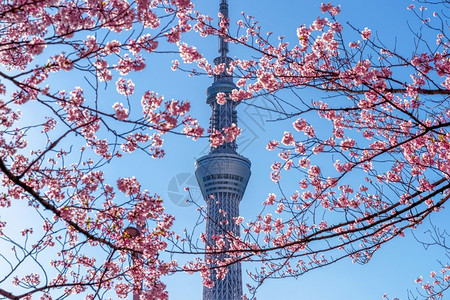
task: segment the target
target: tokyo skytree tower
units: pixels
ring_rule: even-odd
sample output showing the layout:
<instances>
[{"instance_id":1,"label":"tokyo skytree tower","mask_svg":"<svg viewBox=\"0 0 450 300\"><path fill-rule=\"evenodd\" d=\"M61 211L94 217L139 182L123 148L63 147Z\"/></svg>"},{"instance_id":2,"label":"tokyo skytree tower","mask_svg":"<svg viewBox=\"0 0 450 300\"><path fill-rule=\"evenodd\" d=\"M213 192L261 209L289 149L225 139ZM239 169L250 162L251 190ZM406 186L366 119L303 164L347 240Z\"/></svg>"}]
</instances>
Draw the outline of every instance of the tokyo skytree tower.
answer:
<instances>
[{"instance_id":1,"label":"tokyo skytree tower","mask_svg":"<svg viewBox=\"0 0 450 300\"><path fill-rule=\"evenodd\" d=\"M206 211L207 215L206 228L206 245L215 245L214 240L218 237L224 237L228 246L233 236L239 236L239 227L235 222L234 218L239 217L239 205L244 193L251 174L250 169L251 164L249 160L236 152L237 146L235 140L231 142L226 142L219 146L210 148L209 154L200 158L196 162L196 169L195 174L205 201L207 205ZM215 65L225 64L225 71L215 76L213 84L207 90L207 96L206 103L211 106L212 112L210 119L210 132L218 131L223 133L223 129L237 123L236 107L238 103L230 99L229 95L236 86L231 75L226 72L226 68L233 60L227 56L228 50L228 44L224 37L219 36L219 50L220 56L214 59ZM224 280L216 279L216 271L211 269L211 278L214 282L213 288L203 287L203 300L242 300L242 276L240 262L228 266L228 271ZM223 18L228 18L228 5L226 0L220 0L220 12ZM226 103L219 104L216 98L218 93L225 93ZM227 258L227 254L215 254L212 258L221 260Z\"/></svg>"}]
</instances>

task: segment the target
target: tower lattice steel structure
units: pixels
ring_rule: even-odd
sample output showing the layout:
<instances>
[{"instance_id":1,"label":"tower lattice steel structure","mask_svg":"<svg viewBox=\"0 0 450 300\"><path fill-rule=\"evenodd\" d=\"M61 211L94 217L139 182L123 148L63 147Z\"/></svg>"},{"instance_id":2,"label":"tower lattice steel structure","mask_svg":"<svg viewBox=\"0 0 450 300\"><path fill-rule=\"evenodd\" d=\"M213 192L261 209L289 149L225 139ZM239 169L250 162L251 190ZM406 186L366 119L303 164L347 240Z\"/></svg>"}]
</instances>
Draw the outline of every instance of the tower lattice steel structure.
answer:
<instances>
[{"instance_id":1,"label":"tower lattice steel structure","mask_svg":"<svg viewBox=\"0 0 450 300\"><path fill-rule=\"evenodd\" d=\"M239 217L239 205L250 177L250 161L236 152L237 146L235 141L222 143L219 147L211 147L209 154L200 158L196 162L196 169L195 174L205 201L207 205L207 214L206 229L207 245L215 245L214 241L216 237L224 236L229 244L234 236L239 236L239 226L235 224L234 218ZM236 107L238 103L230 99L229 95L236 87L231 76L225 71L215 76L214 82L207 90L207 98L206 103L210 105L212 110L210 121L210 132L217 130L223 132L223 128L237 124ZM212 288L203 287L203 300L242 300L242 276L240 263L236 263L228 267L228 271L224 280L216 279L216 272L212 269L211 278L215 283ZM219 36L219 56L214 61L215 65L223 64L227 67L233 60L227 56L228 50L228 44L224 37ZM228 5L226 0L220 0L220 12L223 18L228 18ZM217 103L216 96L219 92L225 93L227 101L221 105ZM218 259L225 259L228 255L223 254L216 254L211 258Z\"/></svg>"}]
</instances>

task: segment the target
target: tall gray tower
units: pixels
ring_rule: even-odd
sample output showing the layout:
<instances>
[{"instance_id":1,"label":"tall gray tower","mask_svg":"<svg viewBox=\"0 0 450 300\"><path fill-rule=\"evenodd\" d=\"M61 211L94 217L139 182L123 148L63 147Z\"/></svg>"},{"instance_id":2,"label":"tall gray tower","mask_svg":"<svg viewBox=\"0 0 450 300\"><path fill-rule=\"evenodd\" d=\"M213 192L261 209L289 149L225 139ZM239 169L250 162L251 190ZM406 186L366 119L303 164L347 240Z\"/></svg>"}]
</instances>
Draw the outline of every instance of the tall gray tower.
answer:
<instances>
[{"instance_id":1,"label":"tall gray tower","mask_svg":"<svg viewBox=\"0 0 450 300\"><path fill-rule=\"evenodd\" d=\"M195 174L205 201L207 205L207 214L206 229L207 245L215 245L214 241L216 237L223 236L229 244L234 236L239 236L239 226L235 224L234 218L239 217L239 204L245 191L250 175L250 161L236 152L237 146L235 141L222 143L219 147L211 147L209 154L200 158L196 162L196 169ZM210 132L217 130L223 133L223 129L237 123L236 107L238 103L230 99L229 95L236 87L231 76L225 71L215 76L214 82L207 90L207 98L206 103L210 105L212 110L210 121ZM228 267L228 271L224 280L216 279L216 272L212 269L211 278L215 283L212 288L203 287L203 300L242 300L242 276L240 263L236 263ZM233 59L227 57L228 49L228 44L224 38L219 36L219 56L214 61L215 65L223 64L227 67ZM220 0L220 11L224 18L228 18L228 5L226 0ZM226 103L221 105L217 103L216 95L221 92L226 94ZM205 259L211 258L224 260L227 254L216 254Z\"/></svg>"}]
</instances>

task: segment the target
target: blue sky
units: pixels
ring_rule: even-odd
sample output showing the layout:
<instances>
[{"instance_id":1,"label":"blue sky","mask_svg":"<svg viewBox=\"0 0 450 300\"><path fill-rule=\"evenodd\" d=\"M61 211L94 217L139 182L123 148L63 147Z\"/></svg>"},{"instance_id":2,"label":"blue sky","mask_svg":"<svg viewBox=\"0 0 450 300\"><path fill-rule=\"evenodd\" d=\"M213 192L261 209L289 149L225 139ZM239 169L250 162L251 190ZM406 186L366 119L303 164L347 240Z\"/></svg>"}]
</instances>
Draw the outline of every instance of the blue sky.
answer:
<instances>
[{"instance_id":1,"label":"blue sky","mask_svg":"<svg viewBox=\"0 0 450 300\"><path fill-rule=\"evenodd\" d=\"M337 300L381 299L384 293L407 300L406 290L420 287L413 282L420 274L426 278L430 271L439 269L438 259L445 261L445 255L438 249L425 251L408 231L406 238L398 238L383 247L367 265L357 265L346 259L336 264L310 272L297 279L268 280L260 289L257 295L258 300L280 299ZM203 203L195 186L194 161L208 151L208 143L205 138L194 142L184 136L164 135L166 156L159 161L136 153L127 156L104 168L112 182L119 177L136 176L145 188L160 195L164 199L167 212L175 216L174 230L179 232L195 225L196 207L183 204L186 194L183 189L185 185L190 186L194 200ZM240 153L252 161L252 175L240 208L245 219L252 218L261 210L261 204L270 192L278 192L278 187L270 179L270 165L276 159L275 154L265 150L268 141L280 138L285 130L291 126L292 120L273 123L267 120L278 118L275 114L243 104L238 107L238 124L244 131L238 141ZM397 45L398 50L407 56L411 53L414 46L408 26L408 21L412 24L418 22L406 8L411 2L401 0L355 1L347 0L333 3L341 4L342 12L339 16L341 23L349 22L358 29L368 28L390 47ZM154 90L164 95L166 99L190 100L192 107L192 115L198 118L201 125L207 127L211 109L205 104L206 88L212 83L212 79L205 76L189 77L186 73L170 71L171 60L178 58L173 54L154 54L147 58L147 69L130 77L136 85L136 91L131 100L138 102L144 90ZM262 26L262 31L285 36L287 41L297 43L296 30L299 25L312 23L320 13L320 1L300 0L280 0L276 1L262 0L229 0L231 24L241 18L241 11L256 18ZM201 299L202 289L200 274L189 275L180 273L163 279L169 292L169 298L174 300ZM186 37L188 43L194 45L210 60L217 56L217 41L215 37L199 38L193 33ZM219 0L192 0L198 10L213 16L217 15ZM251 55L243 46L230 45L230 56L242 58ZM124 100L114 93L105 93L105 107ZM301 96L306 100L318 100L325 95L303 89ZM59 84L83 81L81 77L58 77ZM296 189L298 178L281 183L289 191ZM434 222L445 224L445 211L435 217ZM265 106L271 105L263 99L253 99L249 102ZM419 237L429 227L426 223L415 232ZM346 28L345 33L357 40L359 37ZM254 269L254 265L244 264L243 268ZM180 263L190 257L179 256ZM244 283L249 282L244 271ZM170 50L173 46L163 46ZM111 83L109 88L116 89Z\"/></svg>"}]
</instances>

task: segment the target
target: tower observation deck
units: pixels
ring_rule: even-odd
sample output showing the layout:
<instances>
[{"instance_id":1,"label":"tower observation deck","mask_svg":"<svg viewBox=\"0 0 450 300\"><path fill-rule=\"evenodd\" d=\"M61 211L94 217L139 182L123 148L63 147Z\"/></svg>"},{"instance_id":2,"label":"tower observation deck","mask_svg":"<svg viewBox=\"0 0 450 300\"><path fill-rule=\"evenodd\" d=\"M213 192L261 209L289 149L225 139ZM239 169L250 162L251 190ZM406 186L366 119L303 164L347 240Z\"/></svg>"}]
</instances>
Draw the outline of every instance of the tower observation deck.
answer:
<instances>
[{"instance_id":1,"label":"tower observation deck","mask_svg":"<svg viewBox=\"0 0 450 300\"><path fill-rule=\"evenodd\" d=\"M206 226L206 246L215 246L215 237L224 237L229 243L234 236L239 236L239 226L235 224L234 218L239 217L239 205L250 177L250 161L236 152L237 148L236 140L211 148L209 154L200 158L196 162L196 169L195 174L205 201L207 205L206 211L207 215ZM210 132L217 130L223 133L223 128L237 124L236 107L238 103L229 98L229 94L236 88L232 76L227 73L226 69L233 60L227 56L228 50L228 44L223 36L219 36L219 56L214 61L215 65L224 64L226 70L215 76L213 84L207 90L207 96L206 103L210 105L212 112L210 120ZM240 263L236 263L229 266L226 276L223 280L217 279L215 270L211 269L211 279L215 282L212 288L203 287L203 300L242 300L242 276ZM220 12L223 18L228 18L228 7L227 0L220 0ZM207 262L209 258L222 260L227 258L226 252L204 257ZM226 103L221 105L217 102L216 97L219 92L226 94Z\"/></svg>"}]
</instances>

